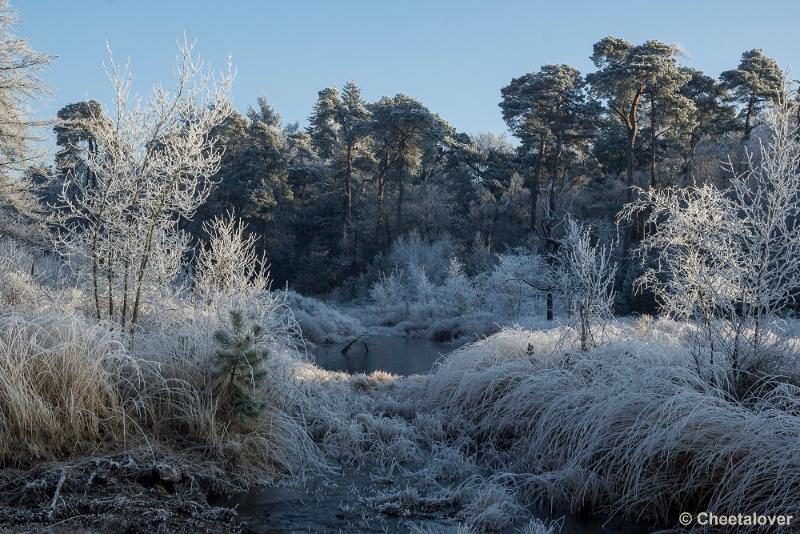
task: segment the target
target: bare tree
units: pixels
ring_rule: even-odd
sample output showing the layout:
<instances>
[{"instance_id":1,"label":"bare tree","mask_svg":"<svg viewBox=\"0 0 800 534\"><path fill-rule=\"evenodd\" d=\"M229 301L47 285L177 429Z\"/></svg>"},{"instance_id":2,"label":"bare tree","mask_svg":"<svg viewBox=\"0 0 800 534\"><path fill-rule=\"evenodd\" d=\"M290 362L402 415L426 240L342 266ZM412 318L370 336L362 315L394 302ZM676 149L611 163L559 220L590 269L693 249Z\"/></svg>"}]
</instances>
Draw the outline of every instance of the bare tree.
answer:
<instances>
[{"instance_id":1,"label":"bare tree","mask_svg":"<svg viewBox=\"0 0 800 534\"><path fill-rule=\"evenodd\" d=\"M614 299L613 281L616 274L616 266L611 257L611 247L592 242L590 226L581 224L569 217L565 221L566 236L561 240L558 250L554 277L558 288L568 307L570 316L578 319L580 323L580 337L581 349L585 351L596 343L593 333L593 328L598 322L611 317Z\"/></svg>"},{"instance_id":2,"label":"bare tree","mask_svg":"<svg viewBox=\"0 0 800 534\"><path fill-rule=\"evenodd\" d=\"M161 287L172 282L183 267L183 256L188 246L188 236L178 228L180 220L190 218L208 196L221 156L211 135L212 129L223 122L232 109L228 96L233 78L231 68L215 77L193 55L193 45L183 38L176 59L177 84L171 91L156 85L147 101L132 95L129 68L115 65L112 58L108 73L114 89L114 108L102 115L90 117L85 123L95 141L95 149L88 155L87 164L94 178L91 183L71 183L72 191L62 190L60 207L53 220L57 227L57 245L75 269L91 282L95 311L98 319L107 317L132 330L138 319L147 290Z\"/></svg>"},{"instance_id":3,"label":"bare tree","mask_svg":"<svg viewBox=\"0 0 800 534\"><path fill-rule=\"evenodd\" d=\"M739 384L747 368L762 360L775 334L767 327L769 322L794 302L800 286L800 144L788 100L784 99L782 105L771 108L765 117L770 139L761 142L758 155L748 154L746 171L739 173L730 161L726 166L731 175L730 186L724 190L708 185L677 189L639 191L639 199L624 208L623 215L629 219L640 213L646 214L646 223L652 230L642 241L637 251L641 258L655 256L655 263L637 283L654 291L664 311L674 316L696 320L705 339L705 349L713 367L715 352L725 355L733 384Z\"/></svg>"},{"instance_id":4,"label":"bare tree","mask_svg":"<svg viewBox=\"0 0 800 534\"><path fill-rule=\"evenodd\" d=\"M16 213L30 218L38 213L38 203L35 196L31 194L32 184L18 173L36 157L30 151L29 142L36 139L30 128L38 123L29 119L26 113L29 103L48 91L39 76L40 72L52 60L50 55L32 50L27 41L14 35L13 30L18 21L16 14L9 6L7 0L0 0L0 209L9 208Z\"/></svg>"}]
</instances>

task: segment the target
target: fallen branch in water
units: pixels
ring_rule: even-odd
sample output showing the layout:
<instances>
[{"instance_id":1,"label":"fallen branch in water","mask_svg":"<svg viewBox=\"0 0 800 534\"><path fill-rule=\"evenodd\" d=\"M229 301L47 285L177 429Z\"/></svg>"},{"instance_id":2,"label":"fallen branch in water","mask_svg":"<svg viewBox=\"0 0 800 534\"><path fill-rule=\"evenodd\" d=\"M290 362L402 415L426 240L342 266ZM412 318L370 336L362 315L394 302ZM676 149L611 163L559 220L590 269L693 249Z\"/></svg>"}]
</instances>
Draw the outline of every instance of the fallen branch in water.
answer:
<instances>
[{"instance_id":1,"label":"fallen branch in water","mask_svg":"<svg viewBox=\"0 0 800 534\"><path fill-rule=\"evenodd\" d=\"M365 334L360 334L349 342L341 349L340 353L344 355L348 353L351 347L358 342L361 341L362 345L364 346L365 352L369 353L369 348L366 342L362 340Z\"/></svg>"}]
</instances>

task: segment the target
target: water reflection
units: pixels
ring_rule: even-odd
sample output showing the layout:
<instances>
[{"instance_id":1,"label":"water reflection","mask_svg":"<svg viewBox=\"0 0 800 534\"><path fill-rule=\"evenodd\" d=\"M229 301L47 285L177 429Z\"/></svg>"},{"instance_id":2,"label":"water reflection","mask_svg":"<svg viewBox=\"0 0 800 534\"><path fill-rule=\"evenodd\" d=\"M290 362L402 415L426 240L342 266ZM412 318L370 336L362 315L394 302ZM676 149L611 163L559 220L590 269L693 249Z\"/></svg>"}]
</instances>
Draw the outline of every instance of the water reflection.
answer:
<instances>
[{"instance_id":1,"label":"water reflection","mask_svg":"<svg viewBox=\"0 0 800 534\"><path fill-rule=\"evenodd\" d=\"M436 343L430 340L405 337L373 336L364 338L353 344L345 354L341 352L347 343L341 343L320 346L314 352L317 365L325 369L353 373L369 373L380 370L399 375L406 375L427 373L431 371L434 363L443 355L459 347L463 343Z\"/></svg>"}]
</instances>

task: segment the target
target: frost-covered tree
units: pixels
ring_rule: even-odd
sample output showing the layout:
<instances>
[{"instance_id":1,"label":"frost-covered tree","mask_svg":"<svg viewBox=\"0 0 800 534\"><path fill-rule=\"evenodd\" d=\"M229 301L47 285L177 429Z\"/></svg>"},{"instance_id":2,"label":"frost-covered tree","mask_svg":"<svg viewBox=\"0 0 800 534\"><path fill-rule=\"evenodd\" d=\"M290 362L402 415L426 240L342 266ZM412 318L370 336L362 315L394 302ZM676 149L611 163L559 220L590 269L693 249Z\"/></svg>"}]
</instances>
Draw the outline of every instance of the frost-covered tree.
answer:
<instances>
[{"instance_id":1,"label":"frost-covered tree","mask_svg":"<svg viewBox=\"0 0 800 534\"><path fill-rule=\"evenodd\" d=\"M227 402L231 415L236 415L242 423L262 412L265 406L259 388L267 374L265 365L268 354L264 345L266 334L263 328L257 323L249 324L244 314L240 311L231 311L230 316L230 324L214 333L214 338L219 347L215 355L214 375L218 382L215 392Z\"/></svg>"},{"instance_id":2,"label":"frost-covered tree","mask_svg":"<svg viewBox=\"0 0 800 534\"><path fill-rule=\"evenodd\" d=\"M352 81L345 84L340 94L336 88L326 88L318 93L318 99L311 117L309 129L313 143L321 155L331 161L334 172L341 177L344 200L344 210L343 225L345 233L353 223L353 205L355 189L355 176L359 158L363 156L365 141L369 133L368 122L370 113L357 85Z\"/></svg>"},{"instance_id":3,"label":"frost-covered tree","mask_svg":"<svg viewBox=\"0 0 800 534\"><path fill-rule=\"evenodd\" d=\"M756 118L759 111L763 108L764 104L770 102L775 103L779 101L784 91L784 74L777 62L768 56L760 49L753 49L743 53L739 64L736 69L726 71L721 74L721 79L724 86L733 93L735 100L742 105L741 116L743 120L743 135L745 140L749 139L752 131L756 124Z\"/></svg>"},{"instance_id":4,"label":"frost-covered tree","mask_svg":"<svg viewBox=\"0 0 800 534\"><path fill-rule=\"evenodd\" d=\"M690 78L688 73L678 65L677 58L682 52L677 46L651 40L635 48L635 61L645 65L639 75L646 85L647 99L647 131L649 139L649 156L650 184L653 188L659 183L657 165L660 149L659 145L661 138L692 126L694 121L694 102L685 96L680 90Z\"/></svg>"},{"instance_id":5,"label":"frost-covered tree","mask_svg":"<svg viewBox=\"0 0 800 534\"><path fill-rule=\"evenodd\" d=\"M769 328L769 322L794 302L800 286L800 147L791 111L785 106L771 108L764 119L771 135L761 145L759 153L748 157L745 172L736 172L733 164L727 165L731 175L729 188L721 190L710 184L685 188L639 191L640 199L626 206L623 214L629 218L641 213L646 215L646 223L652 230L643 239L637 251L642 258L654 255L656 262L637 283L654 291L664 311L674 316L696 320L705 338L705 345L711 365L717 353L725 355L733 383L738 384L749 367L763 357L773 333Z\"/></svg>"},{"instance_id":6,"label":"frost-covered tree","mask_svg":"<svg viewBox=\"0 0 800 534\"><path fill-rule=\"evenodd\" d=\"M97 147L90 128L89 123L104 120L101 104L94 100L89 100L66 105L57 112L57 121L53 128L56 138L56 144L61 148L56 154L56 167L58 175L62 182L67 180L87 183L91 186L96 186L96 182L87 164L87 159L95 155Z\"/></svg>"},{"instance_id":7,"label":"frost-covered tree","mask_svg":"<svg viewBox=\"0 0 800 534\"><path fill-rule=\"evenodd\" d=\"M625 147L626 163L626 185L630 187L633 183L636 143L640 130L640 124L644 99L651 95L655 98L673 91L681 85L682 76L677 66L677 58L682 52L677 46L653 40L637 45L616 37L609 36L594 44L592 59L598 70L586 76L593 91L597 96L606 100L608 108L613 116L624 126L627 138ZM651 105L651 113L656 110Z\"/></svg>"},{"instance_id":8,"label":"frost-covered tree","mask_svg":"<svg viewBox=\"0 0 800 534\"><path fill-rule=\"evenodd\" d=\"M450 127L439 117L417 100L405 94L399 94L394 97L384 97L369 107L372 117L370 123L370 132L373 142L374 158L377 162L375 177L377 217L376 226L378 233L382 232L387 244L391 239L391 232L385 208L385 202L387 185L394 185L396 189L395 227L399 233L402 228L405 198L409 179L419 168L425 154L435 149L435 145L449 134Z\"/></svg>"},{"instance_id":9,"label":"frost-covered tree","mask_svg":"<svg viewBox=\"0 0 800 534\"><path fill-rule=\"evenodd\" d=\"M559 246L554 277L561 296L565 300L571 316L579 320L581 349L585 351L596 343L593 330L598 322L611 317L615 293L613 285L617 267L611 256L611 247L592 241L591 227L579 223L569 216L565 224L565 235Z\"/></svg>"},{"instance_id":10,"label":"frost-covered tree","mask_svg":"<svg viewBox=\"0 0 800 534\"><path fill-rule=\"evenodd\" d=\"M27 107L31 101L46 92L46 88L39 75L43 68L51 62L51 56L31 49L28 40L15 36L14 28L18 21L16 14L9 6L7 0L0 0L0 172L5 176L9 171L21 169L24 164L30 160L28 145L34 138L29 130L34 123L26 115Z\"/></svg>"},{"instance_id":11,"label":"frost-covered tree","mask_svg":"<svg viewBox=\"0 0 800 534\"><path fill-rule=\"evenodd\" d=\"M182 257L188 246L188 236L178 228L180 221L191 217L209 194L213 175L217 172L221 155L209 133L229 115L231 108L228 97L232 79L231 71L214 78L193 55L191 44L184 39L177 54L176 85L171 91L158 85L144 103L131 92L131 77L126 69L111 63L109 74L114 90L114 104L103 116L90 118L84 123L95 145L94 152L87 154L87 166L93 177L92 183L73 183L73 192L65 185L60 198L60 206L52 218L57 230L56 244L75 269L90 282L96 317L116 320L125 328L133 330L148 292L168 285L183 267Z\"/></svg>"},{"instance_id":12,"label":"frost-covered tree","mask_svg":"<svg viewBox=\"0 0 800 534\"><path fill-rule=\"evenodd\" d=\"M682 95L692 101L694 105L692 119L683 133L682 146L683 167L681 171L683 184L688 185L693 182L694 163L697 146L703 138L715 135L720 135L735 129L735 117L733 108L728 102L728 93L723 84L697 70L686 68L685 73L690 77L680 90Z\"/></svg>"},{"instance_id":13,"label":"frost-covered tree","mask_svg":"<svg viewBox=\"0 0 800 534\"><path fill-rule=\"evenodd\" d=\"M31 193L32 184L19 174L36 156L30 152L29 143L35 139L30 128L36 124L27 117L28 107L31 101L43 95L47 90L40 77L41 70L51 61L50 55L33 50L26 39L17 37L13 31L19 19L6 0L0 0L0 212L0 216L12 218L20 214L27 217L38 215L39 207L36 197ZM0 231L7 227L4 223Z\"/></svg>"},{"instance_id":14,"label":"frost-covered tree","mask_svg":"<svg viewBox=\"0 0 800 534\"><path fill-rule=\"evenodd\" d=\"M283 198L292 196L287 186L288 174L288 163L286 157L286 139L280 114L273 108L265 97L259 97L256 107L249 107L247 114L249 121L249 137L238 161L238 171L249 184L248 196L243 214L266 222L272 219L272 212ZM267 233L267 228L263 227L261 233Z\"/></svg>"},{"instance_id":15,"label":"frost-covered tree","mask_svg":"<svg viewBox=\"0 0 800 534\"><path fill-rule=\"evenodd\" d=\"M248 199L254 188L249 175L242 168L240 159L249 142L249 122L246 116L233 109L230 115L219 125L211 130L210 137L215 140L217 149L222 151L219 171L215 177L217 184L212 190L207 200L198 210L193 220L185 222L184 227L198 238L203 236L203 223L217 217L225 217L227 213L235 211L240 214L241 206L248 203Z\"/></svg>"},{"instance_id":16,"label":"frost-covered tree","mask_svg":"<svg viewBox=\"0 0 800 534\"><path fill-rule=\"evenodd\" d=\"M490 271L480 278L481 284L488 295L484 296L493 311L501 311L510 316L520 316L524 306L542 294L552 290L554 282L550 265L547 259L538 254L534 254L527 250L518 248L499 255L497 263ZM552 319L552 305L547 310L549 320ZM494 310L496 304L500 309ZM547 303L552 304L552 300Z\"/></svg>"},{"instance_id":17,"label":"frost-covered tree","mask_svg":"<svg viewBox=\"0 0 800 534\"><path fill-rule=\"evenodd\" d=\"M598 70L586 76L594 94L605 101L610 114L623 127L625 134L624 146L626 177L626 202L633 200L634 173L636 165L637 142L640 132L645 99L652 94L654 98L667 93L667 88L674 88L680 84L678 78L680 74L677 64L677 58L682 52L677 46L653 40L637 45L616 37L608 36L594 44L592 59ZM632 238L632 225L626 225L623 230L621 248L620 279L624 282L628 275L628 259ZM654 181L655 169L651 161L651 182ZM651 112L655 112L655 99L651 104ZM651 150L655 145L655 138L651 136ZM651 116L650 121L654 126L657 121ZM624 293L630 293L625 285Z\"/></svg>"}]
</instances>

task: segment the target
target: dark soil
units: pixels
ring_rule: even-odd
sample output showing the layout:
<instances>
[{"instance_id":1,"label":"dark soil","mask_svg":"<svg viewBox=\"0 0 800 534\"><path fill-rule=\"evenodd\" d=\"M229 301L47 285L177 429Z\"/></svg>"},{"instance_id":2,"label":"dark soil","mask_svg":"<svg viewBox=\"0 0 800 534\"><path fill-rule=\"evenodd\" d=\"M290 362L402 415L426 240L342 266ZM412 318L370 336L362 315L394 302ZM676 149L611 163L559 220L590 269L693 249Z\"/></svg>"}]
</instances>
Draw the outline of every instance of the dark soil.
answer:
<instances>
[{"instance_id":1,"label":"dark soil","mask_svg":"<svg viewBox=\"0 0 800 534\"><path fill-rule=\"evenodd\" d=\"M46 466L24 471L7 469L0 471L0 533L41 532L55 533L78 532L112 534L129 532L160 533L241 532L241 524L234 509L209 505L207 495L214 482L178 466L177 462L141 462L129 457L115 457Z\"/></svg>"}]
</instances>

